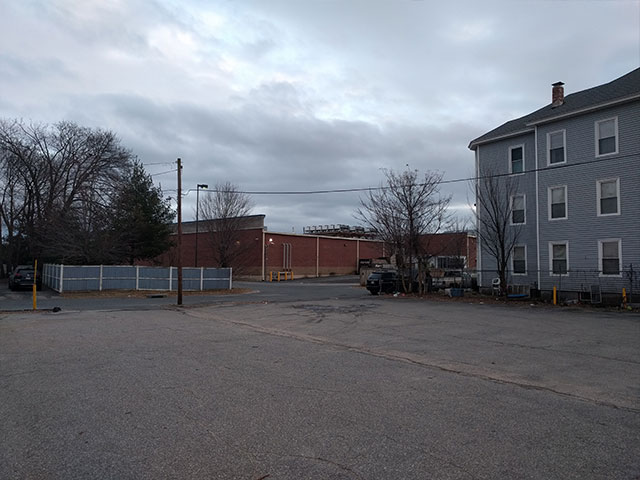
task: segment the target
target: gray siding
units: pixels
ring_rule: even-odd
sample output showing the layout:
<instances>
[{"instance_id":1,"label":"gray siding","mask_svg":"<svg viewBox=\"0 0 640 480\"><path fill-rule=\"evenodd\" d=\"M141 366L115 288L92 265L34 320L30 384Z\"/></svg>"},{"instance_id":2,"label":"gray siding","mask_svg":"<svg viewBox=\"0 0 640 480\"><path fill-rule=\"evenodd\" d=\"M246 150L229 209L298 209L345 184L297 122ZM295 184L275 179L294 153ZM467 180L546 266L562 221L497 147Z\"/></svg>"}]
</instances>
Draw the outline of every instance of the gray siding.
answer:
<instances>
[{"instance_id":1,"label":"gray siding","mask_svg":"<svg viewBox=\"0 0 640 480\"><path fill-rule=\"evenodd\" d=\"M527 275L514 275L509 281L515 284L531 284L536 281L537 269L536 232L536 213L535 176L534 172L536 168L535 151L535 139L534 134L527 134L479 146L480 175L493 174L507 174L509 170L509 151L511 146L524 145L524 174L513 175L508 177L513 181L517 181L517 194L524 194L526 199L525 210L525 224L509 227L519 234L518 245L525 245L527 253ZM480 245L481 265L482 274L481 279L481 286L491 286L491 280L497 276L496 260L487 252L481 240L478 240ZM480 209L480 215L484 214ZM508 269L511 270L511 263Z\"/></svg>"},{"instance_id":2,"label":"gray siding","mask_svg":"<svg viewBox=\"0 0 640 480\"><path fill-rule=\"evenodd\" d=\"M635 102L538 127L538 150L546 165L546 133L566 128L567 167L554 167L539 174L540 216L540 253L542 269L541 288L548 289L561 284L563 289L580 290L594 284L600 285L603 291L620 292L623 286L630 287L623 274L619 277L600 276L598 240L620 238L622 243L622 264L624 269L633 264L636 270L640 270L640 102ZM612 117L618 117L619 153L596 158L595 122ZM620 178L620 215L597 216L597 181L610 178ZM561 278L549 275L549 244L553 241L569 241L569 274ZM548 216L548 186L567 184L568 194L568 219L549 221Z\"/></svg>"},{"instance_id":3,"label":"gray siding","mask_svg":"<svg viewBox=\"0 0 640 480\"><path fill-rule=\"evenodd\" d=\"M526 195L526 224L521 230L519 243L527 247L527 275L510 277L510 283L535 285L538 277L537 257L540 257L540 288L547 290L556 286L566 290L579 291L598 284L603 291L620 293L623 287L640 290L640 279L633 285L624 273L618 277L602 276L599 271L599 240L620 239L622 249L621 265L626 271L631 265L636 272L640 271L640 101L625 104L538 126L533 133L477 146L480 172L508 173L509 146L525 144L525 170L530 172L519 176L519 190ZM597 216L597 180L620 178L620 215ZM618 153L596 158L595 121L613 117L618 118ZM536 173L531 170L548 167L547 154L547 133L565 129L566 141L566 163ZM550 275L549 242L564 242L569 244L569 274L561 277ZM566 184L568 219L550 221L548 213L548 187ZM483 287L490 285L495 263L480 243L480 251ZM537 198L539 209L536 217L536 176L538 181ZM537 237L536 225L539 227L539 245ZM537 164L535 159L537 138Z\"/></svg>"}]
</instances>

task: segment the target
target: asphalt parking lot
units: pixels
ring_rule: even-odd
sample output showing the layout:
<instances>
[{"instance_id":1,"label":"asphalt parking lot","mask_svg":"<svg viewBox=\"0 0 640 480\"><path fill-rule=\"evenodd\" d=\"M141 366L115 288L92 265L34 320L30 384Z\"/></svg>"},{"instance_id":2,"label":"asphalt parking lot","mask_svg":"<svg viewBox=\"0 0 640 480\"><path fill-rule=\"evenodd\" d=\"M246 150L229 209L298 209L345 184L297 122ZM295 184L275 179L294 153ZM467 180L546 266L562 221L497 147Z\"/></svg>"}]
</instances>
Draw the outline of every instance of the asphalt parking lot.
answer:
<instances>
[{"instance_id":1,"label":"asphalt parking lot","mask_svg":"<svg viewBox=\"0 0 640 480\"><path fill-rule=\"evenodd\" d=\"M404 298L372 297L352 285L307 284L273 287L213 304L133 310L0 313L0 479L147 478L292 479L640 479L640 315L632 313L422 301Z\"/></svg>"}]
</instances>

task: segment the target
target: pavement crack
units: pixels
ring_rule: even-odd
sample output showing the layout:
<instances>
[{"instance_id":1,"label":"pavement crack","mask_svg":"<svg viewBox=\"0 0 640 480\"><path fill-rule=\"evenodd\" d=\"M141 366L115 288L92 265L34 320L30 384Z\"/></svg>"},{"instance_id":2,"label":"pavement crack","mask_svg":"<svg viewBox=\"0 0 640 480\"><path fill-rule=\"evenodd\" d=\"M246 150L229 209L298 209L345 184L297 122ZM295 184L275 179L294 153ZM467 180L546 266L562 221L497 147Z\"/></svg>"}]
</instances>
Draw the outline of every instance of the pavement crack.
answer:
<instances>
[{"instance_id":1,"label":"pavement crack","mask_svg":"<svg viewBox=\"0 0 640 480\"><path fill-rule=\"evenodd\" d=\"M272 385L279 387L287 389L299 390L304 391L315 392L327 394L328 393L333 393L337 394L344 393L344 390L340 390L324 389L305 386L294 385L288 384L275 383Z\"/></svg>"},{"instance_id":2,"label":"pavement crack","mask_svg":"<svg viewBox=\"0 0 640 480\"><path fill-rule=\"evenodd\" d=\"M352 476L357 479L364 480L364 477L352 468L348 466L329 459L324 458L319 456L311 456L296 454L278 454L272 453L272 455L276 455L282 458L286 457L293 458L297 458L311 461L330 465L336 467L341 470L348 473Z\"/></svg>"},{"instance_id":3,"label":"pavement crack","mask_svg":"<svg viewBox=\"0 0 640 480\"><path fill-rule=\"evenodd\" d=\"M433 362L402 352L376 350L362 345L355 345L312 335L298 333L257 325L244 321L216 317L215 320L250 329L260 333L328 346L339 348L392 361L398 361L424 367L437 369L444 372L504 385L509 385L525 389L546 392L606 407L623 410L634 413L640 413L640 408L617 404L610 402L555 389L547 386L511 380L500 376L468 371L445 364ZM210 315L203 312L190 311L186 314L201 318L213 319Z\"/></svg>"},{"instance_id":4,"label":"pavement crack","mask_svg":"<svg viewBox=\"0 0 640 480\"><path fill-rule=\"evenodd\" d=\"M1 378L9 378L18 376L34 374L39 372L39 370L28 370L30 371L17 372L0 375Z\"/></svg>"},{"instance_id":5,"label":"pavement crack","mask_svg":"<svg viewBox=\"0 0 640 480\"><path fill-rule=\"evenodd\" d=\"M568 354L587 357L632 364L635 365L640 365L640 362L632 360L616 358L607 356L568 350L558 348L554 348L550 346L537 346L506 342L491 340L487 340L487 342L503 346L512 347L516 347L526 349L547 351L551 352Z\"/></svg>"}]
</instances>

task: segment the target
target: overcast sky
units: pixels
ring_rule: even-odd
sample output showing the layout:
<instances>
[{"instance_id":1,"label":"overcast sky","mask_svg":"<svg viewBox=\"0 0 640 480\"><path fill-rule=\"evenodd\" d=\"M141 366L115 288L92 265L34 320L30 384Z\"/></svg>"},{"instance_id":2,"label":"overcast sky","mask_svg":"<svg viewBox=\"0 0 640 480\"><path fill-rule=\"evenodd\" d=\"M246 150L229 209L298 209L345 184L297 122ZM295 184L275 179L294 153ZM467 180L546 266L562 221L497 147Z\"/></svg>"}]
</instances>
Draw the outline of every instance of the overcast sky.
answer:
<instances>
[{"instance_id":1,"label":"overcast sky","mask_svg":"<svg viewBox=\"0 0 640 480\"><path fill-rule=\"evenodd\" d=\"M62 119L114 131L142 162L167 194L175 196L176 176L171 170L177 157L184 159L183 189L194 189L197 183L233 182L246 191L328 190L379 186L385 169L436 170L449 180L472 175L474 155L467 147L472 139L501 124L550 103L552 82L565 81L565 95L610 81L640 66L640 0L563 1L297 0L136 1L132 0L0 0L0 116L50 124ZM303 226L344 223L353 225L359 194L339 193L297 196L253 195L254 213L265 213L268 230L301 233ZM443 193L453 193L453 207L466 211L468 187L465 182L443 185ZM183 210L185 221L194 218L195 192L186 194Z\"/></svg>"}]
</instances>

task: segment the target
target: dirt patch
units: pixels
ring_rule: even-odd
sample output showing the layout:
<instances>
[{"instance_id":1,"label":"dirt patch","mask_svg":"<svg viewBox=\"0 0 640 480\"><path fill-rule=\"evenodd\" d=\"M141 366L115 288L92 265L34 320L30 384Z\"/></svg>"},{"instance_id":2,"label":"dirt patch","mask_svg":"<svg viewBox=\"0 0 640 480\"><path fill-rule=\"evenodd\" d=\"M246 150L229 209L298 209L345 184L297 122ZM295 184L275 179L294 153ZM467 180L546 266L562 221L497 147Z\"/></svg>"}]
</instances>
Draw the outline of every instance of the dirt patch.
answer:
<instances>
[{"instance_id":1,"label":"dirt patch","mask_svg":"<svg viewBox=\"0 0 640 480\"><path fill-rule=\"evenodd\" d=\"M463 297L451 297L440 292L432 292L421 295L415 294L397 294L383 295L388 297L407 298L419 299L428 301L447 302L453 302L475 304L506 305L530 307L533 306L547 306L554 307L551 303L543 301L539 299L516 299L484 295L473 291L469 292L465 291ZM589 310L625 311L621 306L617 306L583 303L570 302L568 303L559 303L556 308L571 308ZM640 312L640 309L634 305L627 307L626 311L634 312Z\"/></svg>"},{"instance_id":2,"label":"dirt patch","mask_svg":"<svg viewBox=\"0 0 640 480\"><path fill-rule=\"evenodd\" d=\"M473 303L496 304L524 304L529 305L534 303L536 304L541 302L530 299L505 299L505 298L483 295L476 292L469 292L465 291L464 296L458 297L452 297L440 292L431 292L420 295L418 294L401 294L403 293L383 295L388 297L391 296L398 298L408 298L442 302Z\"/></svg>"},{"instance_id":3,"label":"dirt patch","mask_svg":"<svg viewBox=\"0 0 640 480\"><path fill-rule=\"evenodd\" d=\"M177 297L177 292L173 291L169 292L164 291L146 290L107 290L104 291L65 292L59 296L64 298L146 298L150 296L155 296L162 295L168 297ZM182 296L204 296L217 295L221 296L228 295L246 294L252 291L251 289L241 288L235 288L230 290L226 289L195 291L184 291Z\"/></svg>"}]
</instances>

